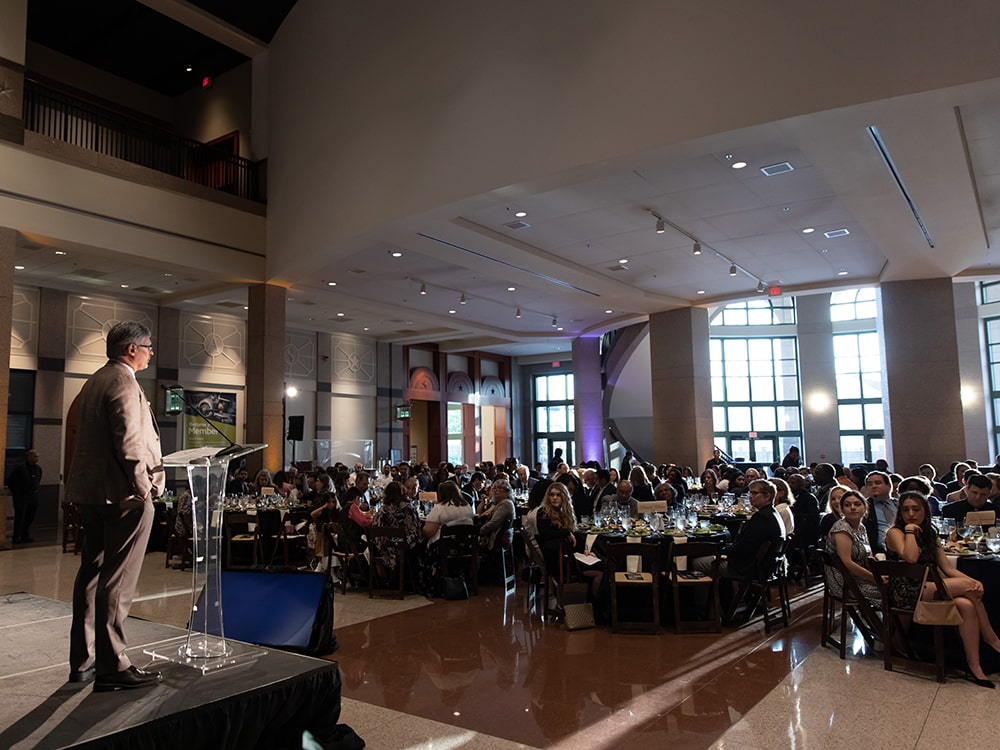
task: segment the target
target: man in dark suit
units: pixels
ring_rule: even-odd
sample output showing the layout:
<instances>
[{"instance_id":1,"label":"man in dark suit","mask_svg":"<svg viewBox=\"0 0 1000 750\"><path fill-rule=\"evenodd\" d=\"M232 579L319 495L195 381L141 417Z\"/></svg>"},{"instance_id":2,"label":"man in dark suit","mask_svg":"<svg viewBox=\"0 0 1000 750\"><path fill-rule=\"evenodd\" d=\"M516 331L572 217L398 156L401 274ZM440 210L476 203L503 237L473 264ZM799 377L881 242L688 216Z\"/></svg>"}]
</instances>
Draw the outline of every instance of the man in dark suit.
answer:
<instances>
[{"instance_id":1,"label":"man in dark suit","mask_svg":"<svg viewBox=\"0 0 1000 750\"><path fill-rule=\"evenodd\" d=\"M163 488L164 478L158 429L149 403L135 375L148 367L154 352L149 329L137 322L120 322L107 333L108 362L87 381L79 395L79 427L74 455L66 487L66 500L78 504L84 536L80 567L73 590L73 618L70 636L70 682L85 683L95 679L95 692L143 687L159 681L160 673L136 669L126 655L124 628L137 585L154 514L152 501Z\"/></svg>"},{"instance_id":2,"label":"man in dark suit","mask_svg":"<svg viewBox=\"0 0 1000 750\"><path fill-rule=\"evenodd\" d=\"M869 540L869 545L873 554L885 553L885 537L888 530L893 525L897 510L897 500L891 496L891 480L888 474L877 470L869 473L866 478L865 485L868 492L868 512L864 520L865 526Z\"/></svg>"},{"instance_id":3,"label":"man in dark suit","mask_svg":"<svg viewBox=\"0 0 1000 750\"><path fill-rule=\"evenodd\" d=\"M749 501L756 511L747 521L736 539L725 551L727 558L720 566L720 577L742 578L752 573L757 563L756 557L759 549L764 542L774 542L785 538L787 534L782 521L773 504L777 492L775 485L766 480L755 480L749 484ZM711 571L710 558L709 563L707 572ZM697 559L694 567L698 569Z\"/></svg>"},{"instance_id":4,"label":"man in dark suit","mask_svg":"<svg viewBox=\"0 0 1000 750\"><path fill-rule=\"evenodd\" d=\"M966 479L966 497L944 505L941 511L944 517L963 522L968 512L989 511L996 511L996 507L989 497L992 487L992 482L989 477L981 474L975 474Z\"/></svg>"},{"instance_id":5,"label":"man in dark suit","mask_svg":"<svg viewBox=\"0 0 1000 750\"><path fill-rule=\"evenodd\" d=\"M13 469L7 479L6 483L12 494L15 516L14 520L13 543L30 543L34 541L30 536L29 531L37 511L39 499L39 491L42 469L38 465L39 453L34 450L29 450L25 457L25 461Z\"/></svg>"}]
</instances>

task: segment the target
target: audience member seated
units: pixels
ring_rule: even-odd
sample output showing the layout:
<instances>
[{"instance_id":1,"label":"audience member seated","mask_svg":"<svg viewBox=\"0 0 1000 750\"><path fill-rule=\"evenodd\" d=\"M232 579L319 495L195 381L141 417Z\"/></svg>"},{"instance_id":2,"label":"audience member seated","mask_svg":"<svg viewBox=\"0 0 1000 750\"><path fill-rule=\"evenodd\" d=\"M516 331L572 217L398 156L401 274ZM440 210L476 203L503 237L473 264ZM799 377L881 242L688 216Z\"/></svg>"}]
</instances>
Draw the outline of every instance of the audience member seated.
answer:
<instances>
[{"instance_id":1,"label":"audience member seated","mask_svg":"<svg viewBox=\"0 0 1000 750\"><path fill-rule=\"evenodd\" d=\"M869 543L873 553L885 553L885 535L894 522L897 510L897 500L891 496L891 479L887 473L875 470L866 475L864 486L868 497L869 509L864 521L869 537Z\"/></svg>"},{"instance_id":2,"label":"audience member seated","mask_svg":"<svg viewBox=\"0 0 1000 750\"><path fill-rule=\"evenodd\" d=\"M701 493L713 497L717 497L720 493L718 476L715 470L711 468L707 468L701 475L700 479Z\"/></svg>"},{"instance_id":3,"label":"audience member seated","mask_svg":"<svg viewBox=\"0 0 1000 750\"><path fill-rule=\"evenodd\" d=\"M629 480L632 490L632 498L638 501L651 501L653 498L652 488L642 467L637 466L631 469L629 475Z\"/></svg>"},{"instance_id":4,"label":"audience member seated","mask_svg":"<svg viewBox=\"0 0 1000 750\"><path fill-rule=\"evenodd\" d=\"M538 536L538 523L537 518L540 507L547 492L548 486L553 482L546 478L542 478L533 486L529 494L527 503L528 507L528 511L522 518L522 527L528 534L528 538L533 545L538 548L536 537Z\"/></svg>"},{"instance_id":5,"label":"audience member seated","mask_svg":"<svg viewBox=\"0 0 1000 750\"><path fill-rule=\"evenodd\" d=\"M827 511L820 520L817 537L817 543L825 549L825 545L827 537L833 525L842 517L841 512L840 501L843 495L850 489L846 486L837 484L827 494Z\"/></svg>"},{"instance_id":6,"label":"audience member seated","mask_svg":"<svg viewBox=\"0 0 1000 750\"><path fill-rule=\"evenodd\" d=\"M783 522L786 534L792 533L795 529L795 520L792 508L796 501L794 496L788 483L783 479L775 477L770 480L775 485L776 491L774 502L775 509L781 517Z\"/></svg>"},{"instance_id":7,"label":"audience member seated","mask_svg":"<svg viewBox=\"0 0 1000 750\"><path fill-rule=\"evenodd\" d=\"M581 481L575 474L569 472L560 476L555 480L565 485L570 495L573 508L575 515L579 519L592 516L594 511L593 502L584 489Z\"/></svg>"},{"instance_id":8,"label":"audience member seated","mask_svg":"<svg viewBox=\"0 0 1000 750\"><path fill-rule=\"evenodd\" d=\"M967 513L975 511L996 511L996 506L989 499L993 484L989 478L981 474L976 473L967 477L965 488L965 498L953 501L943 506L942 513L944 517L963 522Z\"/></svg>"},{"instance_id":9,"label":"audience member seated","mask_svg":"<svg viewBox=\"0 0 1000 750\"><path fill-rule=\"evenodd\" d=\"M749 485L749 500L755 511L746 522L736 540L724 549L726 557L720 564L719 577L740 580L757 572L757 554L763 544L776 542L785 538L786 534L782 520L773 503L777 493L776 486L768 480L756 480ZM692 561L693 568L710 576L714 558L702 557ZM707 603L708 591L704 591L705 600L702 604ZM722 592L731 595L732 592L724 588ZM773 561L765 559L764 564L770 565ZM699 592L703 587L697 587Z\"/></svg>"},{"instance_id":10,"label":"audience member seated","mask_svg":"<svg viewBox=\"0 0 1000 750\"><path fill-rule=\"evenodd\" d=\"M367 542L363 537L365 530L371 527L373 520L371 511L361 510L360 503L363 493L358 487L350 487L339 500L342 506L341 517L341 522L345 532L359 550L366 549Z\"/></svg>"},{"instance_id":11,"label":"audience member seated","mask_svg":"<svg viewBox=\"0 0 1000 750\"><path fill-rule=\"evenodd\" d=\"M603 497L601 504L595 512L606 516L617 514L621 517L635 517L637 510L637 505L632 496L632 487L630 481L622 480L617 484L615 495L607 495Z\"/></svg>"},{"instance_id":12,"label":"audience member seated","mask_svg":"<svg viewBox=\"0 0 1000 750\"><path fill-rule=\"evenodd\" d=\"M661 502L665 502L668 510L669 511L680 502L677 498L674 485L667 481L663 481L654 489L654 501Z\"/></svg>"},{"instance_id":13,"label":"audience member seated","mask_svg":"<svg viewBox=\"0 0 1000 750\"><path fill-rule=\"evenodd\" d=\"M269 488L274 491L274 484L270 472L266 469L261 469L256 473L251 489L251 494L258 497L264 495L263 488Z\"/></svg>"},{"instance_id":14,"label":"audience member seated","mask_svg":"<svg viewBox=\"0 0 1000 750\"><path fill-rule=\"evenodd\" d=\"M427 516L423 528L423 537L428 540L429 547L435 544L440 538L440 530L442 526L463 525L473 524L474 514L472 507L455 482L451 481L444 481L438 486L436 503Z\"/></svg>"},{"instance_id":15,"label":"audience member seated","mask_svg":"<svg viewBox=\"0 0 1000 750\"><path fill-rule=\"evenodd\" d=\"M385 485L383 490L382 503L372 522L373 527L402 529L405 535L404 539L407 550L413 551L421 540L420 524L416 513L405 497L402 486L397 482L393 481ZM386 580L392 579L398 569L399 561L399 550L394 540L378 537L373 540L372 545L377 572Z\"/></svg>"},{"instance_id":16,"label":"audience member seated","mask_svg":"<svg viewBox=\"0 0 1000 750\"><path fill-rule=\"evenodd\" d=\"M245 468L241 467L236 470L233 478L226 484L226 495L235 496L249 496L252 492L252 487L248 479L248 473Z\"/></svg>"},{"instance_id":17,"label":"audience member seated","mask_svg":"<svg viewBox=\"0 0 1000 750\"><path fill-rule=\"evenodd\" d=\"M705 463L705 469L708 470L710 469L719 472L727 467L727 465L721 457L721 449L715 448L712 453L712 457Z\"/></svg>"},{"instance_id":18,"label":"audience member seated","mask_svg":"<svg viewBox=\"0 0 1000 750\"><path fill-rule=\"evenodd\" d=\"M839 500L842 516L832 527L827 538L825 549L832 556L837 556L856 581L862 594L869 603L876 607L881 607L881 595L874 578L867 566L871 553L866 530L863 524L863 519L868 509L866 499L858 491L846 491ZM826 573L831 592L838 597L843 595L843 578L837 569L828 569Z\"/></svg>"},{"instance_id":19,"label":"audience member seated","mask_svg":"<svg viewBox=\"0 0 1000 750\"><path fill-rule=\"evenodd\" d=\"M819 503L815 495L810 491L806 477L801 474L789 474L787 479L794 501L791 505L791 510L794 517L794 527L796 535L796 547L804 549L812 544L817 535L820 517Z\"/></svg>"},{"instance_id":20,"label":"audience member seated","mask_svg":"<svg viewBox=\"0 0 1000 750\"><path fill-rule=\"evenodd\" d=\"M944 585L956 603L963 620L958 628L972 682L983 687L994 688L994 683L987 678L980 663L980 639L996 651L1000 653L1000 641L991 624L982 601L983 591L982 583L959 572L952 561L945 554L937 534L931 523L930 509L926 497L919 492L909 491L900 495L899 510L893 525L886 535L887 555L891 559L926 565L935 565L944 577ZM929 600L934 597L936 589L930 582L921 591L918 583L903 579L890 579L889 591L893 606L910 609L918 599Z\"/></svg>"},{"instance_id":21,"label":"audience member seated","mask_svg":"<svg viewBox=\"0 0 1000 750\"><path fill-rule=\"evenodd\" d=\"M548 488L537 516L538 536L549 575L558 578L562 570L563 581L573 578L581 567L574 556L570 554L564 559L560 561L560 551L571 553L584 550L577 549L577 540L573 532L575 520L568 491L562 483L554 482ZM601 567L604 563L597 563L591 567L583 566L582 574L591 579L591 596L595 599L602 579Z\"/></svg>"},{"instance_id":22,"label":"audience member seated","mask_svg":"<svg viewBox=\"0 0 1000 750\"><path fill-rule=\"evenodd\" d=\"M512 493L509 483L505 480L497 479L491 486L489 492L491 497L488 509L479 516L485 520L479 531L482 546L487 552L503 547L510 550L513 540L513 522L515 515L515 508L512 498Z\"/></svg>"},{"instance_id":23,"label":"audience member seated","mask_svg":"<svg viewBox=\"0 0 1000 750\"><path fill-rule=\"evenodd\" d=\"M916 475L906 478L899 482L897 496L907 491L917 491L927 497L929 505L931 509L932 515L941 516L940 505L937 497L933 492L933 483L923 475Z\"/></svg>"}]
</instances>

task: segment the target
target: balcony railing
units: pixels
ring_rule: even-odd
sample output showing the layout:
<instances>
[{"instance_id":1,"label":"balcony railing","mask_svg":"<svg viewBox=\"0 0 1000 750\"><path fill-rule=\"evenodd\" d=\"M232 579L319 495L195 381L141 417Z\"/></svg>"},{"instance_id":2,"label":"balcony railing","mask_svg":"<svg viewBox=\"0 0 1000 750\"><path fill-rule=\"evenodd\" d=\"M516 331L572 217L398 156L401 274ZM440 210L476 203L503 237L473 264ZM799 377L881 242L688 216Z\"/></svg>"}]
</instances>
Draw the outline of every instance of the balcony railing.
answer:
<instances>
[{"instance_id":1,"label":"balcony railing","mask_svg":"<svg viewBox=\"0 0 1000 750\"><path fill-rule=\"evenodd\" d=\"M42 135L243 198L265 203L265 189L261 182L259 165L246 159L171 133L101 106L46 87L37 81L25 78L23 117L25 129Z\"/></svg>"}]
</instances>

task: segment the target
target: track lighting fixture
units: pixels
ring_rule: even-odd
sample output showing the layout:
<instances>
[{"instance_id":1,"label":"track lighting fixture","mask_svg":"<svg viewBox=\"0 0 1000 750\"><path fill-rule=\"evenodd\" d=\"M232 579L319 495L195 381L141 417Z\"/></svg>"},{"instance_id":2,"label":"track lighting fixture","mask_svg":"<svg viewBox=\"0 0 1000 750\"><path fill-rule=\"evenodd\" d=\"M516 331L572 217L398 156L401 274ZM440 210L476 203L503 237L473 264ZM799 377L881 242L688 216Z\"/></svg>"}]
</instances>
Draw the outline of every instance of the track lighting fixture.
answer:
<instances>
[{"instance_id":1,"label":"track lighting fixture","mask_svg":"<svg viewBox=\"0 0 1000 750\"><path fill-rule=\"evenodd\" d=\"M463 292L462 294L459 301L461 305L463 305L467 304L467 300L466 296Z\"/></svg>"},{"instance_id":2,"label":"track lighting fixture","mask_svg":"<svg viewBox=\"0 0 1000 750\"><path fill-rule=\"evenodd\" d=\"M735 264L731 264L729 271L729 275L735 277L737 274L738 270L736 265Z\"/></svg>"},{"instance_id":3,"label":"track lighting fixture","mask_svg":"<svg viewBox=\"0 0 1000 750\"><path fill-rule=\"evenodd\" d=\"M557 318L555 317L552 318L551 326L555 328L558 324L557 323Z\"/></svg>"},{"instance_id":4,"label":"track lighting fixture","mask_svg":"<svg viewBox=\"0 0 1000 750\"><path fill-rule=\"evenodd\" d=\"M427 295L427 291L426 284L422 283L420 289L419 294L422 295Z\"/></svg>"},{"instance_id":5,"label":"track lighting fixture","mask_svg":"<svg viewBox=\"0 0 1000 750\"><path fill-rule=\"evenodd\" d=\"M658 219L656 222L656 233L661 234L665 232L665 223L663 219Z\"/></svg>"},{"instance_id":6,"label":"track lighting fixture","mask_svg":"<svg viewBox=\"0 0 1000 750\"><path fill-rule=\"evenodd\" d=\"M516 319L520 319L522 316L519 306L516 310L515 317Z\"/></svg>"},{"instance_id":7,"label":"track lighting fixture","mask_svg":"<svg viewBox=\"0 0 1000 750\"><path fill-rule=\"evenodd\" d=\"M762 293L766 291L766 287L763 281L759 279L756 289L757 293Z\"/></svg>"},{"instance_id":8,"label":"track lighting fixture","mask_svg":"<svg viewBox=\"0 0 1000 750\"><path fill-rule=\"evenodd\" d=\"M701 244L699 241L695 241L693 246L692 253L694 256L698 256L702 254Z\"/></svg>"}]
</instances>

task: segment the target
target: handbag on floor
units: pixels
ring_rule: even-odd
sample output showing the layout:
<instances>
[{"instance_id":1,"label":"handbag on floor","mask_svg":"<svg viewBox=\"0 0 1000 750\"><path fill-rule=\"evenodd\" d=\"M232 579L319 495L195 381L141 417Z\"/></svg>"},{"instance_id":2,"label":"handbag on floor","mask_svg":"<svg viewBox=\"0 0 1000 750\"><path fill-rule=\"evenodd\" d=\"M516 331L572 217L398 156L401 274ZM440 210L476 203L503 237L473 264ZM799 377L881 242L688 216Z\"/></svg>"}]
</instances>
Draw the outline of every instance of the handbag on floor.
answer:
<instances>
[{"instance_id":1,"label":"handbag on floor","mask_svg":"<svg viewBox=\"0 0 1000 750\"><path fill-rule=\"evenodd\" d=\"M591 603L585 602L576 604L568 604L564 605L564 624L567 630L572 631L591 628L595 628L595 622L593 610Z\"/></svg>"},{"instance_id":2,"label":"handbag on floor","mask_svg":"<svg viewBox=\"0 0 1000 750\"><path fill-rule=\"evenodd\" d=\"M943 625L956 626L963 623L963 619L954 600L950 598L946 600L926 600L918 599L913 614L913 622L924 625ZM930 567L926 566L921 588L921 592L926 583Z\"/></svg>"},{"instance_id":3,"label":"handbag on floor","mask_svg":"<svg viewBox=\"0 0 1000 750\"><path fill-rule=\"evenodd\" d=\"M447 600L464 600L470 598L464 576L459 576L453 577L443 576L442 581L443 596Z\"/></svg>"}]
</instances>

